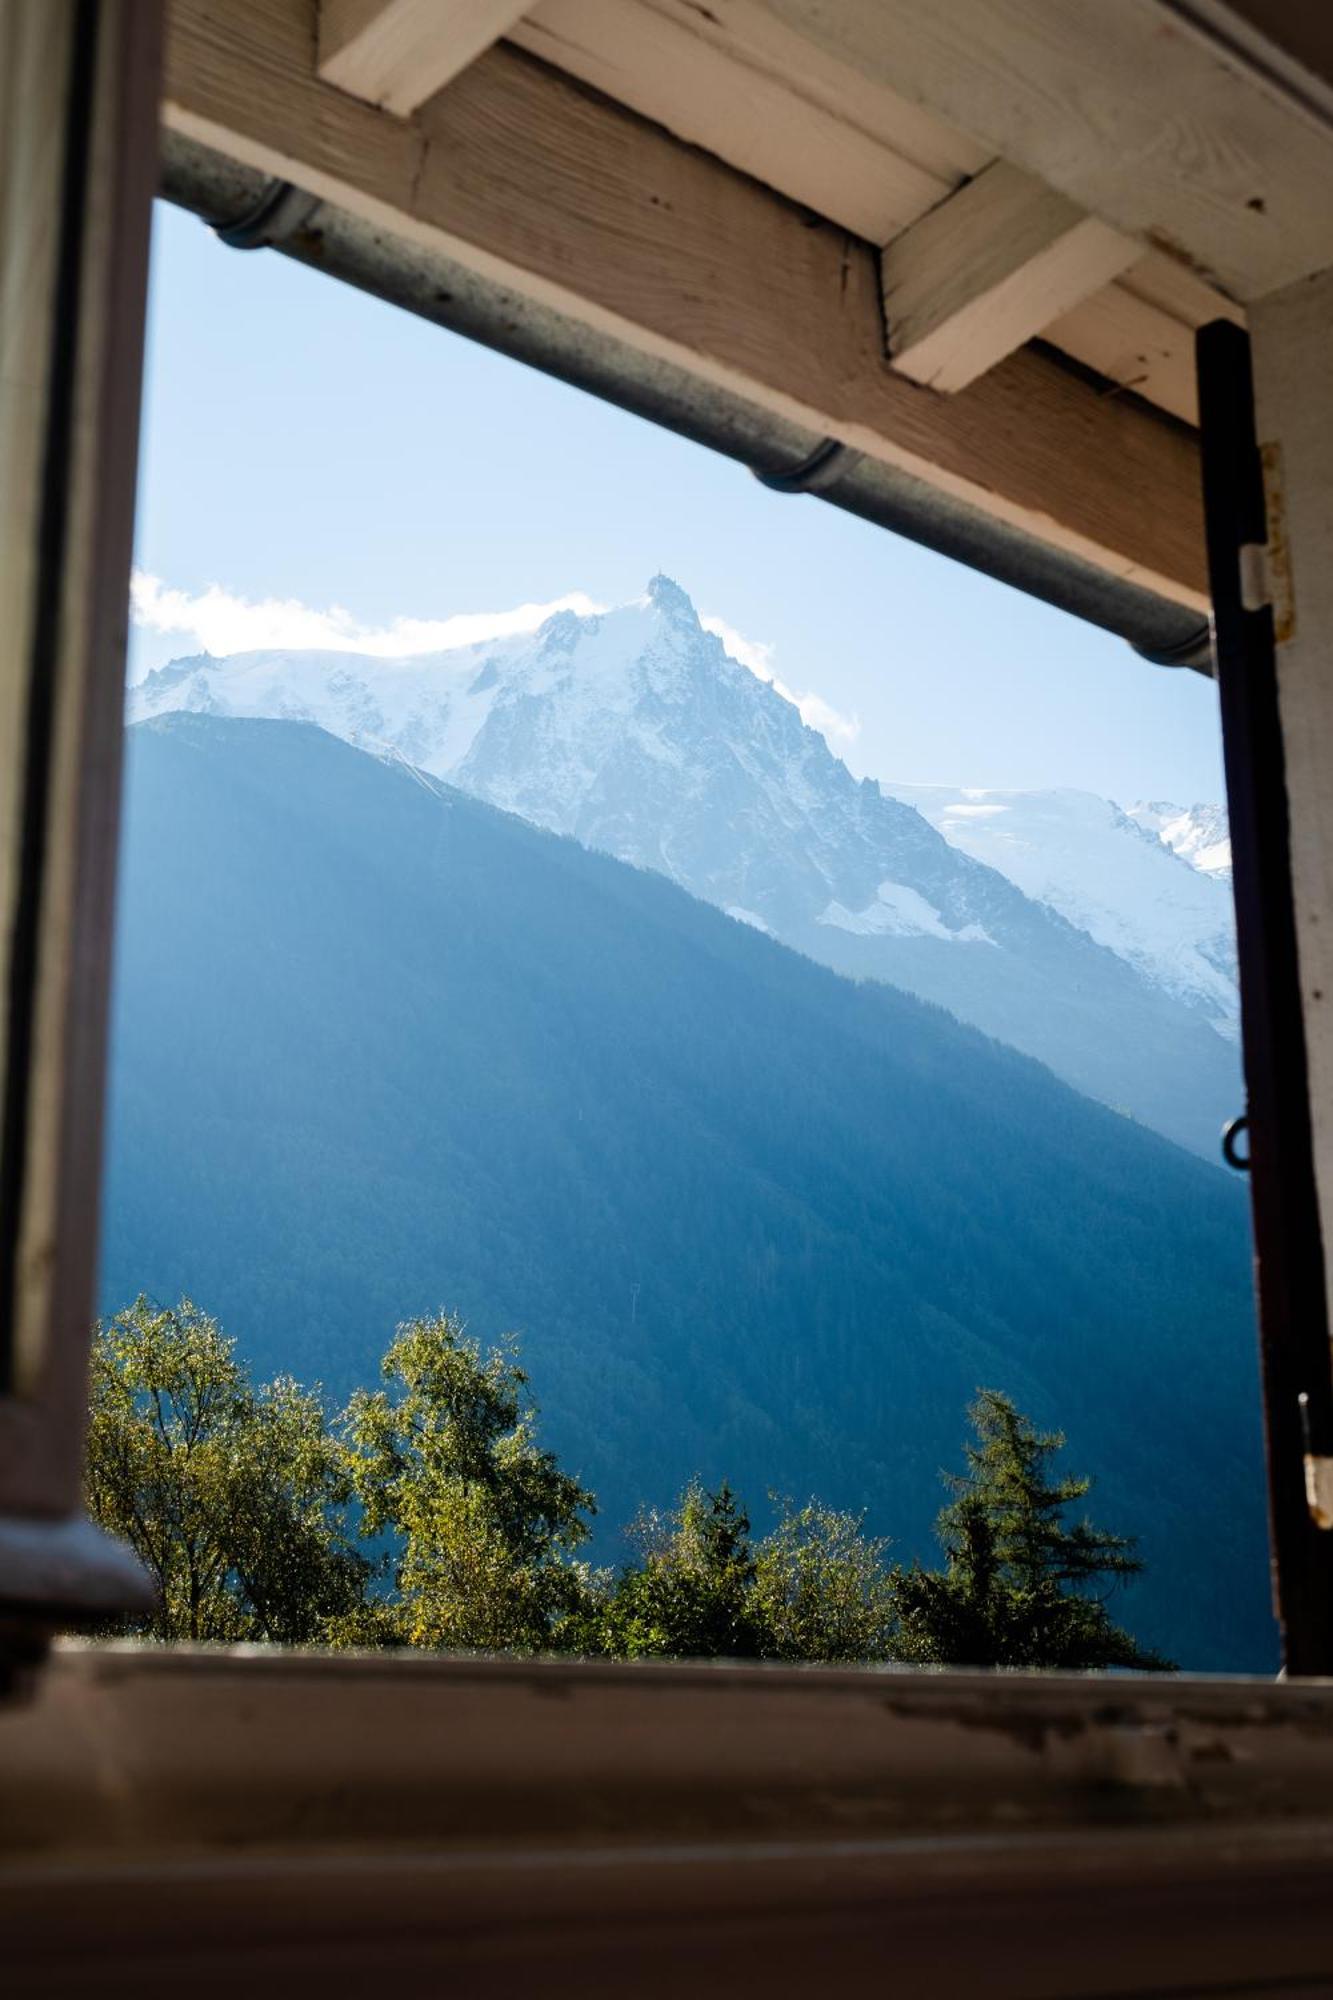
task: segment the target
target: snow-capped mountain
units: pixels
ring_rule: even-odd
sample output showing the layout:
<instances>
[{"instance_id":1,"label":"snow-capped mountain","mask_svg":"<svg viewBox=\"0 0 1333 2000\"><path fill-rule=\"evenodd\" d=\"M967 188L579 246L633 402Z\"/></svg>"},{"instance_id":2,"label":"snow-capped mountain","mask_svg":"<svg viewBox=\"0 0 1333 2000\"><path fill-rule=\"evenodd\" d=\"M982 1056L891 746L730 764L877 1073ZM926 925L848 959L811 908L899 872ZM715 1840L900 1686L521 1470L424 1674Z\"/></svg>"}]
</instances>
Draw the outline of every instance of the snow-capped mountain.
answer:
<instances>
[{"instance_id":1,"label":"snow-capped mountain","mask_svg":"<svg viewBox=\"0 0 1333 2000\"><path fill-rule=\"evenodd\" d=\"M1127 816L1199 871L1229 883L1231 876L1231 851L1226 808L1215 804L1197 804L1185 808L1168 802L1138 802L1125 808Z\"/></svg>"},{"instance_id":2,"label":"snow-capped mountain","mask_svg":"<svg viewBox=\"0 0 1333 2000\"><path fill-rule=\"evenodd\" d=\"M952 843L921 811L868 780L858 782L784 696L727 655L677 584L658 576L640 600L599 616L560 612L534 633L401 660L292 650L185 659L158 670L131 692L131 720L175 710L309 720L364 749L403 760L542 826L674 878L682 887L849 975L881 978L925 997L1047 1063L1079 1088L1204 1152L1237 1100L1235 1054L1208 1024L1224 1012L1220 985L1206 1007L1161 973L1169 912L1157 914L1157 951L1123 952L1106 941L1114 928L1101 913L1102 938L995 866ZM1197 878L1162 847L1162 862L1189 883ZM1148 854L1153 834L1132 832Z\"/></svg>"},{"instance_id":3,"label":"snow-capped mountain","mask_svg":"<svg viewBox=\"0 0 1333 2000\"><path fill-rule=\"evenodd\" d=\"M996 868L1032 898L1051 907L1136 968L1152 983L1202 1014L1218 1032L1234 1040L1238 1032L1237 967L1229 870L1215 859L1218 847L1226 848L1225 820L1220 808L1133 807L1125 811L1096 795L1076 790L1024 791L966 790L891 783L884 788L922 813L956 848Z\"/></svg>"}]
</instances>

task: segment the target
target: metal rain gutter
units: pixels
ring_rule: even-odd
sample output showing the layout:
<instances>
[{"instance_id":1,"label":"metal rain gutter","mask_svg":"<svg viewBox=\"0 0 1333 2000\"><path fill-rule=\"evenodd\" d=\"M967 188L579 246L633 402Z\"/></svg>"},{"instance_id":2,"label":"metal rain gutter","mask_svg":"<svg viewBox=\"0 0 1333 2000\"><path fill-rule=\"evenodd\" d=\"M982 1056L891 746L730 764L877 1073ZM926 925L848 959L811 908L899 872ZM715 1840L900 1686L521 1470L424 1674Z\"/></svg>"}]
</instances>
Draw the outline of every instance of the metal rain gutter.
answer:
<instances>
[{"instance_id":1,"label":"metal rain gutter","mask_svg":"<svg viewBox=\"0 0 1333 2000\"><path fill-rule=\"evenodd\" d=\"M773 491L816 496L1117 635L1154 664L1212 672L1211 629L1197 612L1043 544L906 472L784 421L672 364L651 357L529 299L488 282L454 260L406 241L286 182L274 181L197 142L165 132L161 193L197 214L236 249L276 248L293 258L740 462Z\"/></svg>"}]
</instances>

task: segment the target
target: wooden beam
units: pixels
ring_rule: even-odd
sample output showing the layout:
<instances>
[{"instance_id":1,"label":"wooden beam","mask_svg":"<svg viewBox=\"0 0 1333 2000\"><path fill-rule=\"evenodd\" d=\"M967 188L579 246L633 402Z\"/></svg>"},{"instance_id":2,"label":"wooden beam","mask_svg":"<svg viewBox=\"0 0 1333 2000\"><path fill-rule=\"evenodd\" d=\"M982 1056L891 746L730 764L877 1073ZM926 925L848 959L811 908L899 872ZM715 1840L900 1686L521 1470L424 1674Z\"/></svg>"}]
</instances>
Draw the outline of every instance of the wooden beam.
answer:
<instances>
[{"instance_id":1,"label":"wooden beam","mask_svg":"<svg viewBox=\"0 0 1333 2000\"><path fill-rule=\"evenodd\" d=\"M997 160L886 247L880 260L888 347L896 368L913 379L943 392L960 390L1139 259L1139 246L1009 163Z\"/></svg>"},{"instance_id":2,"label":"wooden beam","mask_svg":"<svg viewBox=\"0 0 1333 2000\"><path fill-rule=\"evenodd\" d=\"M1285 95L1278 82L1248 64L1242 51L1209 38L1204 28L1170 0L1115 0L1115 5L1072 5L1069 0L838 0L766 0L771 13L820 52L883 84L1059 190L1080 206L1148 245L1157 245L1243 302L1333 265L1333 126Z\"/></svg>"},{"instance_id":3,"label":"wooden beam","mask_svg":"<svg viewBox=\"0 0 1333 2000\"><path fill-rule=\"evenodd\" d=\"M174 0L164 110L171 127L267 172L291 179L407 241L428 244L497 286L551 307L651 357L659 357L817 434L834 436L1056 549L1192 607L1206 604L1196 448L1190 438L1127 400L1109 399L1044 356L1021 350L955 398L936 398L894 372L884 357L877 257L873 248L813 219L754 182L507 47L493 48L409 124L343 96L313 75L313 0Z\"/></svg>"},{"instance_id":4,"label":"wooden beam","mask_svg":"<svg viewBox=\"0 0 1333 2000\"><path fill-rule=\"evenodd\" d=\"M873 244L886 245L991 163L991 151L789 28L758 0L712 0L705 11L692 0L543 0L510 31L510 40ZM1042 339L1187 422L1196 419L1193 329L1206 320L1236 310L1228 299L1155 250L1124 276L1041 329Z\"/></svg>"},{"instance_id":5,"label":"wooden beam","mask_svg":"<svg viewBox=\"0 0 1333 2000\"><path fill-rule=\"evenodd\" d=\"M1192 425L1198 424L1198 400L1194 351L1194 330L1219 317L1244 325L1245 311L1154 253L1134 266L1115 284L1090 297L1043 329L1042 339L1079 360L1118 386L1145 398Z\"/></svg>"},{"instance_id":6,"label":"wooden beam","mask_svg":"<svg viewBox=\"0 0 1333 2000\"><path fill-rule=\"evenodd\" d=\"M1333 396L1328 363L1333 333L1333 275L1332 271L1261 303L1252 316L1258 434L1263 448L1268 518L1268 567L1274 614L1294 897L1310 1086L1316 1171L1322 1212L1330 1320L1333 1316L1333 779L1327 750L1333 721L1333 477Z\"/></svg>"},{"instance_id":7,"label":"wooden beam","mask_svg":"<svg viewBox=\"0 0 1333 2000\"><path fill-rule=\"evenodd\" d=\"M1044 328L1042 338L1092 368L1118 387L1143 397L1197 427L1198 403L1192 334L1182 322L1117 284L1089 298Z\"/></svg>"},{"instance_id":8,"label":"wooden beam","mask_svg":"<svg viewBox=\"0 0 1333 2000\"><path fill-rule=\"evenodd\" d=\"M140 1601L144 1584L136 1564L81 1519L89 1331L95 1308L101 1126L123 717L124 647L132 538L150 215L155 186L162 13L155 0L98 11L95 32L78 0L0 0L0 627L7 637L0 658L0 1088L0 1699L10 1670L45 1624L66 1624L92 1605L104 1613Z\"/></svg>"},{"instance_id":9,"label":"wooden beam","mask_svg":"<svg viewBox=\"0 0 1333 2000\"><path fill-rule=\"evenodd\" d=\"M754 0L701 9L690 0L543 0L510 31L513 42L865 239L881 245L907 228L989 161L987 152L883 88L864 86L838 62L820 57L802 38L783 31Z\"/></svg>"},{"instance_id":10,"label":"wooden beam","mask_svg":"<svg viewBox=\"0 0 1333 2000\"><path fill-rule=\"evenodd\" d=\"M528 0L323 0L319 10L318 73L325 81L366 101L406 118L501 37L523 14Z\"/></svg>"}]
</instances>

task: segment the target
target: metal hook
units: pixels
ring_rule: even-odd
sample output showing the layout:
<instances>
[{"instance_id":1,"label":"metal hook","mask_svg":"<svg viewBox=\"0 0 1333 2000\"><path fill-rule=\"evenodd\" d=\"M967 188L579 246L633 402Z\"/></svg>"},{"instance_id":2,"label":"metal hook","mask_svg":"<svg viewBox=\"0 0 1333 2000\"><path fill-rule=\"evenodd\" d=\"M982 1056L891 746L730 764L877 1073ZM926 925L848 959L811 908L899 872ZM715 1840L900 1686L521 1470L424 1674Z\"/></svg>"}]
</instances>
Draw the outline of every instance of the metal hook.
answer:
<instances>
[{"instance_id":1,"label":"metal hook","mask_svg":"<svg viewBox=\"0 0 1333 2000\"><path fill-rule=\"evenodd\" d=\"M1221 1137L1221 1148L1224 1160L1235 1171L1245 1173L1250 1171L1250 1159L1248 1153L1243 1157L1236 1151L1236 1143L1242 1133L1248 1133L1249 1121L1247 1115L1242 1114L1228 1122L1223 1129Z\"/></svg>"}]
</instances>

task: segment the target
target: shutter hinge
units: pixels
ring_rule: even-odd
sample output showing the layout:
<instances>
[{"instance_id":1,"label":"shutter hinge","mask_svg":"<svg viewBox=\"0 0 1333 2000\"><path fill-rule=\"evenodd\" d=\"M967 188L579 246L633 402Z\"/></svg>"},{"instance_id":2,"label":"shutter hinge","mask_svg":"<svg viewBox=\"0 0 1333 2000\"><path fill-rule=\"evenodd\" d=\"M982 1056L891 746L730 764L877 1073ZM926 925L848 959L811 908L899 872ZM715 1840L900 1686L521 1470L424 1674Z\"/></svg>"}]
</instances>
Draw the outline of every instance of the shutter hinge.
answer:
<instances>
[{"instance_id":1,"label":"shutter hinge","mask_svg":"<svg viewBox=\"0 0 1333 2000\"><path fill-rule=\"evenodd\" d=\"M1304 1461L1305 1485L1308 1510L1315 1525L1322 1530L1333 1529L1333 1457L1305 1453Z\"/></svg>"},{"instance_id":2,"label":"shutter hinge","mask_svg":"<svg viewBox=\"0 0 1333 2000\"><path fill-rule=\"evenodd\" d=\"M1306 1501L1310 1518L1316 1527L1325 1531L1333 1529L1333 1456L1312 1451L1309 1396L1303 1393L1299 1397L1302 1429L1305 1446L1303 1460Z\"/></svg>"},{"instance_id":3,"label":"shutter hinge","mask_svg":"<svg viewBox=\"0 0 1333 2000\"><path fill-rule=\"evenodd\" d=\"M1253 612L1272 606L1275 643L1284 644L1294 636L1295 619L1280 448L1275 442L1260 447L1268 539L1265 543L1249 542L1241 544L1238 550L1240 600L1244 611Z\"/></svg>"}]
</instances>

